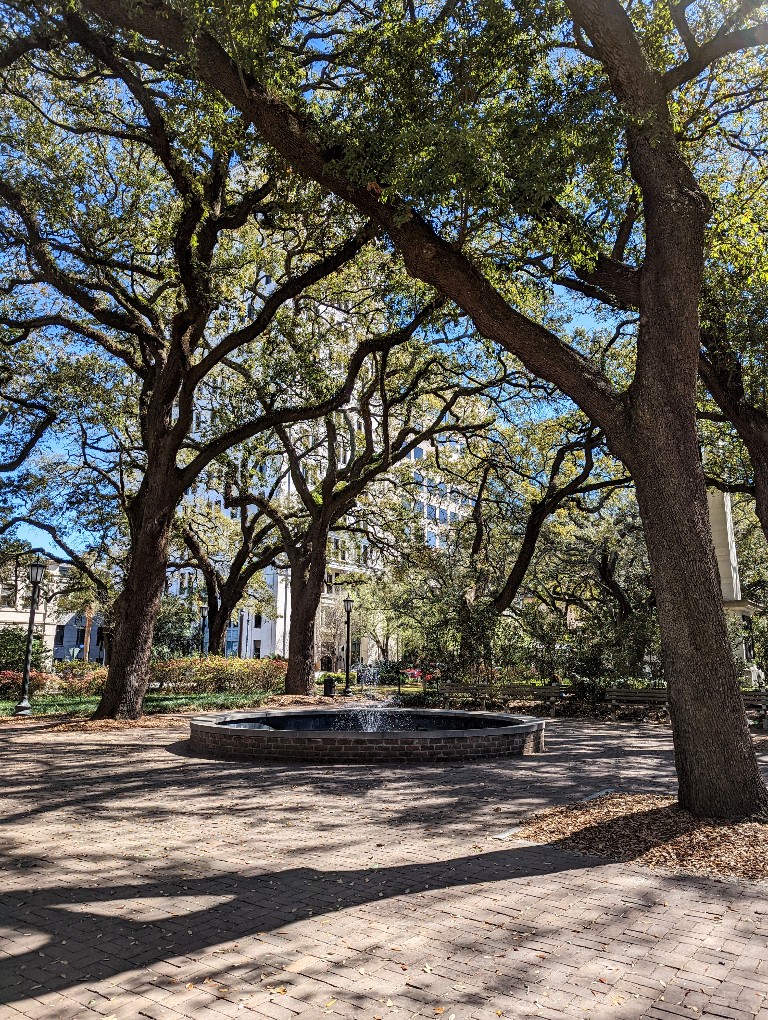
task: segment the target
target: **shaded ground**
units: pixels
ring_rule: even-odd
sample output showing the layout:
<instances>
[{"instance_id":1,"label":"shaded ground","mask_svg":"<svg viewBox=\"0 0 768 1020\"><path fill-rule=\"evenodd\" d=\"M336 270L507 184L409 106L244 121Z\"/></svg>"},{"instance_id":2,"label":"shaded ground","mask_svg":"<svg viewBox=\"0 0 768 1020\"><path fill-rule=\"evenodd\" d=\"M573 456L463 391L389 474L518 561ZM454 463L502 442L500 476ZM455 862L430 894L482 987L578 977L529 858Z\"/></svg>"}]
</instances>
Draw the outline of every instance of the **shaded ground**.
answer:
<instances>
[{"instance_id":1,"label":"shaded ground","mask_svg":"<svg viewBox=\"0 0 768 1020\"><path fill-rule=\"evenodd\" d=\"M55 732L46 722L0 727L2 873L0 1019L92 1017L217 1020L227 1017L434 1017L480 1020L502 1017L634 1018L721 1017L766 1019L768 887L672 876L628 864L612 864L553 845L529 845L505 835L524 815L608 789L674 791L669 730L660 726L598 725L560 721L550 727L549 751L540 757L460 766L290 766L214 762L185 755L185 728Z\"/></svg>"}]
</instances>

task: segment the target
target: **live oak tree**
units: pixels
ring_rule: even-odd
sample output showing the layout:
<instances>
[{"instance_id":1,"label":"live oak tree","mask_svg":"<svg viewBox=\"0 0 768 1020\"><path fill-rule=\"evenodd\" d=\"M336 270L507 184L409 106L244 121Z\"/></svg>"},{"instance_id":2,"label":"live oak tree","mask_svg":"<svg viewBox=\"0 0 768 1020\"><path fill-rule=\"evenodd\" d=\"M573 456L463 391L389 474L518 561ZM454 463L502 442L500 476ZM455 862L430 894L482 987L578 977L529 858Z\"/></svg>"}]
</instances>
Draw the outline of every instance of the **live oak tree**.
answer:
<instances>
[{"instance_id":1,"label":"live oak tree","mask_svg":"<svg viewBox=\"0 0 768 1020\"><path fill-rule=\"evenodd\" d=\"M351 224L326 201L322 224L316 217L308 227L293 214L298 204L322 200L271 173L270 161L244 142L242 118L222 116L214 103L204 111L193 90L181 85L162 87L148 70L116 55L80 21L80 34L75 52L51 54L46 70L24 64L5 72L6 107L0 199L4 239L2 320L7 331L19 338L44 338L75 355L89 349L110 363L126 400L122 422L99 422L116 442L101 450L85 435L91 468L114 492L128 520L130 552L124 587L114 606L114 655L98 715L137 717L141 712L154 623L164 586L169 541L177 505L203 469L228 448L282 422L305 420L342 404L366 350L350 352L348 363L298 379L287 370L292 355L290 339L270 335L286 304L354 258L374 236L370 225ZM232 366L246 347L270 384L243 397L238 422L226 430L212 422L203 436L196 432L196 414L214 399L210 380L228 372L242 378Z\"/></svg>"},{"instance_id":2,"label":"live oak tree","mask_svg":"<svg viewBox=\"0 0 768 1020\"><path fill-rule=\"evenodd\" d=\"M489 409L483 398L498 390L509 377L509 369L501 359L491 359L481 368L482 357L469 371L450 349L457 341L439 333L436 339L429 334L435 307L427 305L403 328L383 333L388 347L363 363L345 409L308 424L274 427L281 449L258 488L242 488L234 478L227 491L227 506L254 506L274 524L282 549L290 585L290 625L286 693L307 694L314 691L315 627L329 564L340 556L328 544L349 542L349 563L361 565L361 540L372 536L370 519L387 475L423 445L448 435L467 434L487 425ZM340 316L339 328L360 329L359 319ZM269 496L270 478L284 475L287 483Z\"/></svg>"},{"instance_id":3,"label":"live oak tree","mask_svg":"<svg viewBox=\"0 0 768 1020\"><path fill-rule=\"evenodd\" d=\"M590 417L634 479L653 574L670 699L681 805L697 814L730 817L768 812L768 794L758 772L738 691L738 677L729 649L698 452L695 397L700 344L699 309L706 231L711 209L710 182L696 174L696 145L677 121L680 107L694 102L725 69L739 87L740 55L768 41L760 2L745 2L725 11L681 3L632 4L629 12L616 0L570 0L542 11L526 3L504 6L488 2L410 6L316 5L306 9L198 6L167 0L80 0L96 31L128 50L142 37L143 61L192 77L225 97L291 170L336 196L386 233L412 275L433 287L471 316L480 332L520 358L530 371L556 385ZM614 378L591 348L549 315L545 293L538 313L523 296L527 278L544 262L554 286L568 285L594 299L639 310L632 361L623 378ZM25 5L24 17L9 3L20 28L8 45L8 59L49 46L51 34L76 33L71 10ZM720 124L716 108L705 133Z\"/></svg>"},{"instance_id":4,"label":"live oak tree","mask_svg":"<svg viewBox=\"0 0 768 1020\"><path fill-rule=\"evenodd\" d=\"M513 440L513 429L499 430L484 449L470 450L475 462L468 474L475 479L470 511L457 536L465 542L467 576L459 603L458 621L460 634L459 657L465 668L472 659L489 664L493 661L493 636L500 617L509 611L520 592L533 561L544 528L552 516L591 494L603 493L628 481L595 464L603 439L593 428L567 421L538 421Z\"/></svg>"},{"instance_id":5,"label":"live oak tree","mask_svg":"<svg viewBox=\"0 0 768 1020\"><path fill-rule=\"evenodd\" d=\"M532 565L547 556L557 519L598 510L611 490L628 483L602 449L602 439L579 415L546 415L546 402L529 394L507 404L506 413L487 429L467 439L460 454L438 447L408 486L415 500L448 505L433 524L427 518L425 535L423 514L407 522L388 550L382 546L384 571L373 584L387 591L386 606L400 618L414 645L423 640L425 653L465 674L508 662L508 646L515 643L513 617L531 590L529 581Z\"/></svg>"}]
</instances>

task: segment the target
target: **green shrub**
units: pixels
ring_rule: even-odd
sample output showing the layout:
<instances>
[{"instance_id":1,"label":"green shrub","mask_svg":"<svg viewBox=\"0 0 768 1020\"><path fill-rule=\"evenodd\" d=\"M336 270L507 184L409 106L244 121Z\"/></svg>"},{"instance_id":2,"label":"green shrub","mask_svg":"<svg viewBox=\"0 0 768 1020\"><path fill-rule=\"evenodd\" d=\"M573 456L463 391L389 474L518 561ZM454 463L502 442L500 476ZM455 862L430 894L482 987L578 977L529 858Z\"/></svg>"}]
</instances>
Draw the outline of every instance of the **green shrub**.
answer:
<instances>
[{"instance_id":1,"label":"green shrub","mask_svg":"<svg viewBox=\"0 0 768 1020\"><path fill-rule=\"evenodd\" d=\"M331 679L335 680L337 684L346 682L346 676L345 672L333 672L327 671L320 674L318 683L322 684L327 679ZM356 681L356 673L351 671L350 676L351 683L352 682Z\"/></svg>"},{"instance_id":2,"label":"green shrub","mask_svg":"<svg viewBox=\"0 0 768 1020\"><path fill-rule=\"evenodd\" d=\"M23 670L26 649L27 629L16 626L0 626L0 671L19 671ZM34 671L43 671L47 663L48 654L42 643L40 635L36 633L33 636L31 666Z\"/></svg>"},{"instance_id":3,"label":"green shrub","mask_svg":"<svg viewBox=\"0 0 768 1020\"><path fill-rule=\"evenodd\" d=\"M437 708L442 707L443 699L441 695L434 691L418 691L416 692L403 692L394 696L392 700L394 705L406 708Z\"/></svg>"},{"instance_id":4,"label":"green shrub","mask_svg":"<svg viewBox=\"0 0 768 1020\"><path fill-rule=\"evenodd\" d=\"M211 656L202 658L189 658L171 659L152 663L150 669L150 687L169 694L203 694L228 692L242 694L261 692L280 692L284 690L288 662L272 659L245 659Z\"/></svg>"},{"instance_id":5,"label":"green shrub","mask_svg":"<svg viewBox=\"0 0 768 1020\"><path fill-rule=\"evenodd\" d=\"M53 667L53 672L59 676L68 677L72 675L82 675L106 669L101 663L94 661L86 661L79 659L67 659L54 662Z\"/></svg>"}]
</instances>

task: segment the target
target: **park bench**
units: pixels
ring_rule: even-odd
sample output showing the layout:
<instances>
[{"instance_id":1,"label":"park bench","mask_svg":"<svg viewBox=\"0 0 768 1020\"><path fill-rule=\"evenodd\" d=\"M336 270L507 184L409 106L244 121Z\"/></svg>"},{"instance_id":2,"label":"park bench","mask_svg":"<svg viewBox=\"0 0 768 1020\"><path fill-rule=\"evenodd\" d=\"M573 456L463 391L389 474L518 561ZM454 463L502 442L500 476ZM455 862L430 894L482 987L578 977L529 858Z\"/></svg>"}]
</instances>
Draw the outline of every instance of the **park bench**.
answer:
<instances>
[{"instance_id":1,"label":"park bench","mask_svg":"<svg viewBox=\"0 0 768 1020\"><path fill-rule=\"evenodd\" d=\"M746 707L757 708L759 721L762 729L768 730L768 689L761 689L742 690L742 697Z\"/></svg>"},{"instance_id":2,"label":"park bench","mask_svg":"<svg viewBox=\"0 0 768 1020\"><path fill-rule=\"evenodd\" d=\"M641 688L615 687L606 689L605 696L614 711L621 704L636 704L663 705L667 713L669 712L667 687ZM763 729L768 729L768 689L742 690L742 697L745 707L758 708L760 722Z\"/></svg>"},{"instance_id":3,"label":"park bench","mask_svg":"<svg viewBox=\"0 0 768 1020\"><path fill-rule=\"evenodd\" d=\"M557 702L566 694L568 689L559 684L538 685L521 683L457 682L444 682L440 689L446 705L451 697L466 696L480 702L481 706L485 709L486 702L491 699L503 699L513 701L526 701L543 702L549 705L551 716L555 715Z\"/></svg>"},{"instance_id":4,"label":"park bench","mask_svg":"<svg viewBox=\"0 0 768 1020\"><path fill-rule=\"evenodd\" d=\"M637 688L621 687L606 688L605 697L609 703L614 714L620 704L637 704L660 705L669 713L667 686L660 687Z\"/></svg>"}]
</instances>

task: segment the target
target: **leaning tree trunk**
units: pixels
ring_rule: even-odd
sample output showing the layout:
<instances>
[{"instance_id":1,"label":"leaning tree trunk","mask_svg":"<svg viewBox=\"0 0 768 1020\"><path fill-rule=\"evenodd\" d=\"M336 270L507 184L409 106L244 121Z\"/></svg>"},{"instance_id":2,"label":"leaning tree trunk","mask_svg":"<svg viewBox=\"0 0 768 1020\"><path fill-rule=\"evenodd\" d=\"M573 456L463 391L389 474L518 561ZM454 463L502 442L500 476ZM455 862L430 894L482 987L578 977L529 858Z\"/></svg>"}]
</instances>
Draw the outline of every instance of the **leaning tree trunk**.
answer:
<instances>
[{"instance_id":1,"label":"leaning tree trunk","mask_svg":"<svg viewBox=\"0 0 768 1020\"><path fill-rule=\"evenodd\" d=\"M140 718L149 677L148 672L155 624L165 586L169 542L175 507L144 506L141 525L136 531L131 553L131 561L124 588L114 605L114 627L109 670L104 692L95 713L95 718Z\"/></svg>"},{"instance_id":2,"label":"leaning tree trunk","mask_svg":"<svg viewBox=\"0 0 768 1020\"><path fill-rule=\"evenodd\" d=\"M668 685L680 806L699 816L730 818L768 814L768 794L757 765L740 691L739 675L730 646L708 514L703 472L699 459L693 410L667 401L659 389L659 402L652 400L638 412L632 452L627 459L635 483L652 572L661 636L664 670Z\"/></svg>"},{"instance_id":3,"label":"leaning tree trunk","mask_svg":"<svg viewBox=\"0 0 768 1020\"><path fill-rule=\"evenodd\" d=\"M286 694L301 695L312 695L315 691L314 668L315 622L321 599L323 581L325 573L325 562L319 565L301 566L291 570L289 657L285 686Z\"/></svg>"}]
</instances>

